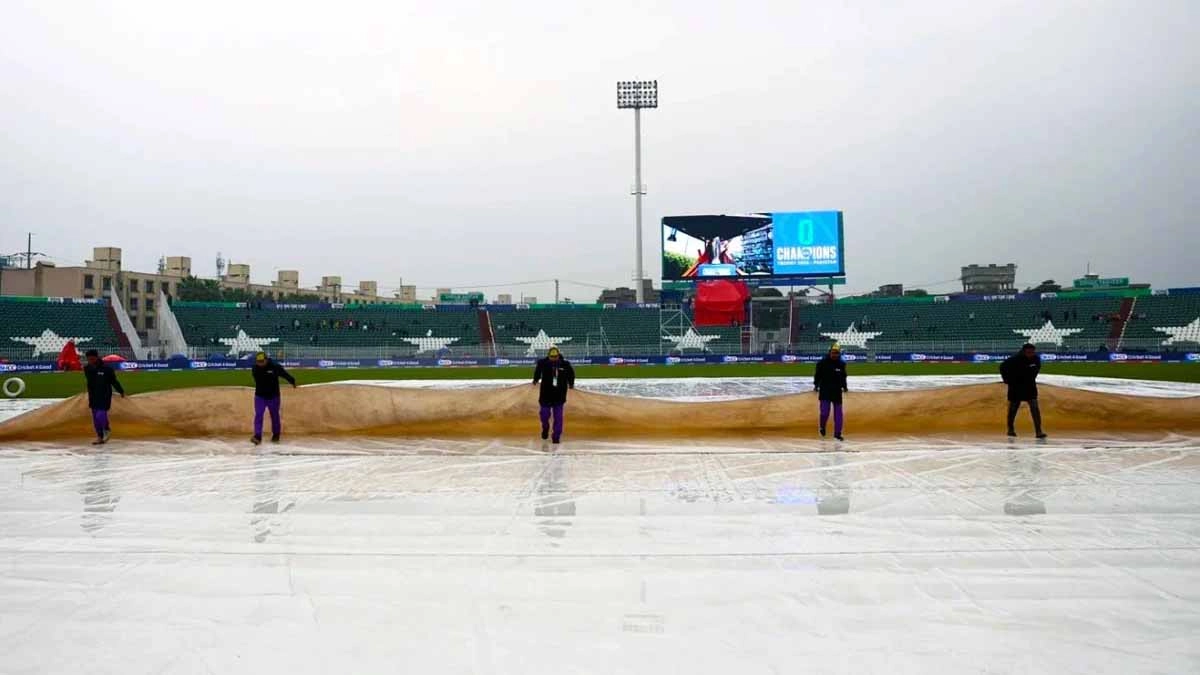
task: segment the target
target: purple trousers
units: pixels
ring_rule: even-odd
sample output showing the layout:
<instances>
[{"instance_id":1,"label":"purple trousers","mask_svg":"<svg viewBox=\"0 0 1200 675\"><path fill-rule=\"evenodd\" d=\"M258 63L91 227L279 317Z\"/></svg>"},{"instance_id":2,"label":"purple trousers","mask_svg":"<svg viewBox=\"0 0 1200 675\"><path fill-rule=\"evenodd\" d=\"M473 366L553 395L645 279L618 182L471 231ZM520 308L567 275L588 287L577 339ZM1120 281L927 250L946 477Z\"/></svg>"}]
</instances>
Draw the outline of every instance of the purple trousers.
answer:
<instances>
[{"instance_id":1,"label":"purple trousers","mask_svg":"<svg viewBox=\"0 0 1200 675\"><path fill-rule=\"evenodd\" d=\"M272 399L264 399L255 395L254 404L255 409L254 422L254 436L261 438L262 434L264 410L269 410L271 419L272 432L272 436L278 436L281 432L281 424L280 411L281 397L276 397Z\"/></svg>"},{"instance_id":2,"label":"purple trousers","mask_svg":"<svg viewBox=\"0 0 1200 675\"><path fill-rule=\"evenodd\" d=\"M556 406L541 406L539 415L543 431L548 429L551 416L553 413L553 439L559 439L563 431L563 423L564 405L558 405Z\"/></svg>"},{"instance_id":3,"label":"purple trousers","mask_svg":"<svg viewBox=\"0 0 1200 675\"><path fill-rule=\"evenodd\" d=\"M94 428L98 437L101 437L105 431L110 430L107 410L91 409Z\"/></svg>"},{"instance_id":4,"label":"purple trousers","mask_svg":"<svg viewBox=\"0 0 1200 675\"><path fill-rule=\"evenodd\" d=\"M820 400L820 429L825 429L829 417L831 405L833 409L834 421L834 435L840 436L842 432L844 419L843 414L843 407L841 403L835 403L825 400Z\"/></svg>"}]
</instances>

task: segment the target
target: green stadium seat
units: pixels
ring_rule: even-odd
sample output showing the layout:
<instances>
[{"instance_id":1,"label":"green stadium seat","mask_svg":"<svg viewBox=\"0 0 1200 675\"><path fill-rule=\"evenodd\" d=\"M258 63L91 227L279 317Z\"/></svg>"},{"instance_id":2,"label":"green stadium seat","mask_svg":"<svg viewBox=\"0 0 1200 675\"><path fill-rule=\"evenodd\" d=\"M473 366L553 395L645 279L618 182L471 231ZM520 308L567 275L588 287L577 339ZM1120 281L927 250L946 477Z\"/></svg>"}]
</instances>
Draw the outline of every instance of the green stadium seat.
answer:
<instances>
[{"instance_id":1,"label":"green stadium seat","mask_svg":"<svg viewBox=\"0 0 1200 675\"><path fill-rule=\"evenodd\" d=\"M55 360L68 339L74 339L80 352L93 348L105 354L121 352L120 341L108 318L108 308L106 304L51 301L45 298L6 297L0 297L0 358L11 360Z\"/></svg>"}]
</instances>

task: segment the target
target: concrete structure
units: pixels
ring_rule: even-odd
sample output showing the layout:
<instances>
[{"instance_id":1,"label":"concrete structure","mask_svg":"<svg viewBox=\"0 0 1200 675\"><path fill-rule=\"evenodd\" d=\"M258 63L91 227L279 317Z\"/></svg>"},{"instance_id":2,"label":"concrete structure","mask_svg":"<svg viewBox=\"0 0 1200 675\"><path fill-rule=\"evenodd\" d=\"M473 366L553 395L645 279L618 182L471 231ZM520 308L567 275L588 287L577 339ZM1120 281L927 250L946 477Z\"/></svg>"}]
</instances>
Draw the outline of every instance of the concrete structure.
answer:
<instances>
[{"instance_id":1,"label":"concrete structure","mask_svg":"<svg viewBox=\"0 0 1200 675\"><path fill-rule=\"evenodd\" d=\"M1016 293L1015 283L1016 265L1010 263L1006 265L990 264L986 266L974 264L961 267L961 279L963 286L963 291L967 293Z\"/></svg>"},{"instance_id":2,"label":"concrete structure","mask_svg":"<svg viewBox=\"0 0 1200 675\"><path fill-rule=\"evenodd\" d=\"M113 271L118 271L121 269L122 249L115 247L97 247L93 249L93 260L85 261L85 266L98 269Z\"/></svg>"},{"instance_id":3,"label":"concrete structure","mask_svg":"<svg viewBox=\"0 0 1200 675\"><path fill-rule=\"evenodd\" d=\"M166 268L165 272L168 276L179 277L186 277L191 276L191 258L184 256L170 256L166 258Z\"/></svg>"},{"instance_id":4,"label":"concrete structure","mask_svg":"<svg viewBox=\"0 0 1200 675\"><path fill-rule=\"evenodd\" d=\"M221 280L236 287L241 286L248 286L250 283L250 267L248 264L234 263L229 263L226 273Z\"/></svg>"},{"instance_id":5,"label":"concrete structure","mask_svg":"<svg viewBox=\"0 0 1200 675\"><path fill-rule=\"evenodd\" d=\"M291 291L299 291L299 272L295 270L280 270L277 274L277 280L274 285L279 289Z\"/></svg>"},{"instance_id":6,"label":"concrete structure","mask_svg":"<svg viewBox=\"0 0 1200 675\"><path fill-rule=\"evenodd\" d=\"M59 267L47 262L39 262L31 269L6 267L0 280L0 294L8 296L26 296L88 298L110 297L114 289L142 340L149 345L157 343L157 296L160 288L169 299L177 297L180 282L191 274L191 257L171 256L165 258L165 270L163 274L124 271L122 261L122 249L118 247L94 247L92 258L82 266ZM315 295L325 302L351 302L363 304L416 303L416 287L403 285L392 297L379 297L377 281L362 281L354 293L343 293L341 276L324 276L318 289L302 289L299 284L299 272L295 270L279 270L276 281L266 284L252 284L250 264L232 263L219 281L221 288L245 291L250 297L270 301L284 301L295 295Z\"/></svg>"},{"instance_id":7,"label":"concrete structure","mask_svg":"<svg viewBox=\"0 0 1200 675\"><path fill-rule=\"evenodd\" d=\"M380 300L384 302L395 302L407 304L413 304L417 302L416 291L416 286L410 285L401 285L398 290L393 294L393 298L389 300Z\"/></svg>"},{"instance_id":8,"label":"concrete structure","mask_svg":"<svg viewBox=\"0 0 1200 675\"><path fill-rule=\"evenodd\" d=\"M498 294L496 300L496 304L506 305L513 304L511 294Z\"/></svg>"},{"instance_id":9,"label":"concrete structure","mask_svg":"<svg viewBox=\"0 0 1200 675\"><path fill-rule=\"evenodd\" d=\"M872 297L884 298L893 297L900 297L904 295L904 291L903 284L886 284L880 286L877 290L869 294Z\"/></svg>"},{"instance_id":10,"label":"concrete structure","mask_svg":"<svg viewBox=\"0 0 1200 675\"><path fill-rule=\"evenodd\" d=\"M637 289L625 287L619 287L612 289L604 289L596 301L603 304L632 303L637 302ZM646 303L659 303L661 298L661 291L653 287L651 279L643 279L642 297Z\"/></svg>"}]
</instances>

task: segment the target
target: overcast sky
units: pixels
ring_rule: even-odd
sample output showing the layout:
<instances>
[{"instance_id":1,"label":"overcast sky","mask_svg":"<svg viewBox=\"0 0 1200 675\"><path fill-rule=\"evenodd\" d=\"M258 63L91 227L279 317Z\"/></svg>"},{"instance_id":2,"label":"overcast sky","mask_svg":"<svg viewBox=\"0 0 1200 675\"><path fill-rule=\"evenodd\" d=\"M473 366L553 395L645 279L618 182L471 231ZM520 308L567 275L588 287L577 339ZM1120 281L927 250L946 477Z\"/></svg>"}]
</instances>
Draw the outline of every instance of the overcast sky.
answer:
<instances>
[{"instance_id":1,"label":"overcast sky","mask_svg":"<svg viewBox=\"0 0 1200 675\"><path fill-rule=\"evenodd\" d=\"M26 230L58 264L80 263L96 244L123 247L126 269L153 270L160 255L190 255L197 275L213 275L216 253L251 265L255 282L271 281L278 269L298 268L305 287L338 273L348 286L372 278L389 290L402 279L424 289L562 278L564 296L593 301L598 290L570 282L629 286L633 268L633 113L614 108L617 79L659 79L661 108L643 114L646 270L659 275L659 219L665 215L823 209L844 210L849 290L868 290L889 281L953 291L960 263L1016 262L1021 285L1093 271L1166 285L1200 285L1200 3L1195 0L919 2L528 2L60 2L7 0L0 9L0 254L24 248ZM488 289L548 297L552 285Z\"/></svg>"}]
</instances>

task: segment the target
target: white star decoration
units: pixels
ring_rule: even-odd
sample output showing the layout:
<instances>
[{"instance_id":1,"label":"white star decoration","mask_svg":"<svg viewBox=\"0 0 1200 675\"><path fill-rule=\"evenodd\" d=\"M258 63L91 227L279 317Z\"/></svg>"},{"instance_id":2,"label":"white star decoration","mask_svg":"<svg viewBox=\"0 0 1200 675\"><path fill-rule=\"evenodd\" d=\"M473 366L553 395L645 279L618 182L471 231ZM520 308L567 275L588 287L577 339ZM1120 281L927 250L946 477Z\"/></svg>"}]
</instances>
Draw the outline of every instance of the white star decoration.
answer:
<instances>
[{"instance_id":1,"label":"white star decoration","mask_svg":"<svg viewBox=\"0 0 1200 675\"><path fill-rule=\"evenodd\" d=\"M689 328L687 332L681 336L663 336L663 340L671 341L675 343L677 348L681 350L694 349L708 351L707 343L714 340L718 339L720 335L702 335L696 332L695 328Z\"/></svg>"},{"instance_id":2,"label":"white star decoration","mask_svg":"<svg viewBox=\"0 0 1200 675\"><path fill-rule=\"evenodd\" d=\"M250 338L244 330L239 329L237 336L233 338L218 338L220 343L230 346L229 356L236 356L243 353L253 353L261 351L262 347L268 344L278 342L278 338Z\"/></svg>"},{"instance_id":3,"label":"white star decoration","mask_svg":"<svg viewBox=\"0 0 1200 675\"><path fill-rule=\"evenodd\" d=\"M882 335L882 331L860 331L856 328L856 324L853 321L846 330L841 332L822 332L821 335L828 337L841 346L853 346L865 349L867 341Z\"/></svg>"},{"instance_id":4,"label":"white star decoration","mask_svg":"<svg viewBox=\"0 0 1200 675\"><path fill-rule=\"evenodd\" d=\"M418 354L426 352L436 352L461 339L457 337L441 338L432 336L432 330L428 330L426 336L415 338L401 338L405 341L418 347Z\"/></svg>"},{"instance_id":5,"label":"white star decoration","mask_svg":"<svg viewBox=\"0 0 1200 675\"><path fill-rule=\"evenodd\" d=\"M1083 329L1070 329L1056 328L1049 319L1044 325L1038 328L1025 330L1017 329L1013 329L1014 333L1026 336L1026 341L1033 344L1043 344L1052 343L1059 346L1063 345L1063 338L1078 333L1082 332Z\"/></svg>"},{"instance_id":6,"label":"white star decoration","mask_svg":"<svg viewBox=\"0 0 1200 675\"><path fill-rule=\"evenodd\" d=\"M1173 327L1154 327L1154 330L1171 335L1172 336L1162 342L1163 345L1169 345L1186 342L1200 343L1200 317L1186 325Z\"/></svg>"},{"instance_id":7,"label":"white star decoration","mask_svg":"<svg viewBox=\"0 0 1200 675\"><path fill-rule=\"evenodd\" d=\"M517 341L530 345L526 352L527 356L537 354L559 344L571 341L571 337L561 337L549 336L545 331L540 329L537 335L532 337L515 337Z\"/></svg>"},{"instance_id":8,"label":"white star decoration","mask_svg":"<svg viewBox=\"0 0 1200 675\"><path fill-rule=\"evenodd\" d=\"M11 341L27 343L33 347L33 357L35 358L44 353L53 354L58 354L68 342L74 340L76 344L91 341L91 337L72 337L60 336L50 329L45 329L40 336L30 337L11 337Z\"/></svg>"}]
</instances>

